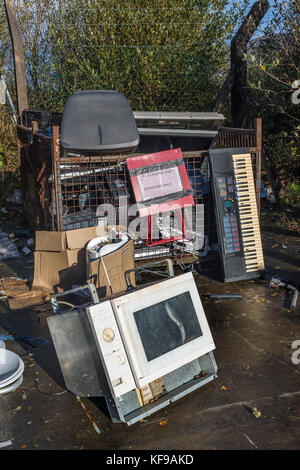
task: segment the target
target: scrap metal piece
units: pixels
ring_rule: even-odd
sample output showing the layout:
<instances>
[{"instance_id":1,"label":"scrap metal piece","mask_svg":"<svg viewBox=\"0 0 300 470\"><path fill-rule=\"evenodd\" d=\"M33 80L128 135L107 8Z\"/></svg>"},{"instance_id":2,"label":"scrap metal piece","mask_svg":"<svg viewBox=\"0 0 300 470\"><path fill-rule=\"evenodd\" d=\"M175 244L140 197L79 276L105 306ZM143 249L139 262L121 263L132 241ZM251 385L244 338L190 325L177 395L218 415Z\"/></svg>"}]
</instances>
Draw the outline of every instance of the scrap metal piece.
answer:
<instances>
[{"instance_id":1,"label":"scrap metal piece","mask_svg":"<svg viewBox=\"0 0 300 470\"><path fill-rule=\"evenodd\" d=\"M298 287L295 286L289 283L289 281L284 281L278 278L272 277L270 281L269 286L270 288L274 287L278 288L279 287L283 287L287 289L292 294L290 306L290 310L294 310L296 307L298 296Z\"/></svg>"},{"instance_id":2,"label":"scrap metal piece","mask_svg":"<svg viewBox=\"0 0 300 470\"><path fill-rule=\"evenodd\" d=\"M48 324L67 389L79 397L88 396L101 396L109 392L107 382L99 367L100 360L95 341L94 342L88 319L85 311L79 312L73 311L64 314L54 315L47 319Z\"/></svg>"}]
</instances>

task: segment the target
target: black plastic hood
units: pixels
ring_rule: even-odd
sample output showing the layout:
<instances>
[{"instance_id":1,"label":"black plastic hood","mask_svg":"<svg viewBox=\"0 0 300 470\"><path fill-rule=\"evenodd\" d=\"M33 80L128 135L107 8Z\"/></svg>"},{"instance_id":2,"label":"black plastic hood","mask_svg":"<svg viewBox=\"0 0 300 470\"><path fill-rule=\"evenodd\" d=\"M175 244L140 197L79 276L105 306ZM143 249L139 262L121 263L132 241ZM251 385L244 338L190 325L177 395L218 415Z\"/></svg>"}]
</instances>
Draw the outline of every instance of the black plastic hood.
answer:
<instances>
[{"instance_id":1,"label":"black plastic hood","mask_svg":"<svg viewBox=\"0 0 300 470\"><path fill-rule=\"evenodd\" d=\"M106 153L133 152L139 143L139 136L134 116L127 98L123 95L114 91L106 90L89 90L72 93L66 101L62 118L61 131L61 145L65 150Z\"/></svg>"}]
</instances>

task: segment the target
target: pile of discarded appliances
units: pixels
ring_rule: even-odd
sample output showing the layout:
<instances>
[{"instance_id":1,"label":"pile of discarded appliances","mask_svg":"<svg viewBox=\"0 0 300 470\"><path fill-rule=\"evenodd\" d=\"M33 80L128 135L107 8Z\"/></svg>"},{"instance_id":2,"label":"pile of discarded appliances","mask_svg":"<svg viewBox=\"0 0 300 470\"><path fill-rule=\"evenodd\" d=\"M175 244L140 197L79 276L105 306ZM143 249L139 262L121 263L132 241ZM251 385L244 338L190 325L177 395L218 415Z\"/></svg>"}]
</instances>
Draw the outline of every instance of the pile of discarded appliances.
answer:
<instances>
[{"instance_id":1,"label":"pile of discarded appliances","mask_svg":"<svg viewBox=\"0 0 300 470\"><path fill-rule=\"evenodd\" d=\"M192 272L174 276L172 261L167 259L135 267L135 236L125 227L110 224L106 222L100 225L64 231L36 231L35 271L33 285L50 291L54 315L48 317L48 324L67 388L77 396L104 396L112 419L130 425L164 407L217 377L217 368L213 353L215 347ZM209 150L219 247L223 270L223 281L229 281L257 277L263 268L263 261L250 150L245 148ZM145 225L146 247L151 248L171 242L188 242L184 211L195 204L188 172L180 148L172 148L164 151L127 157L126 163L132 189L140 216ZM126 98L118 93L110 91L85 91L72 94L66 102L61 125L60 144L66 158L70 156L117 154L134 151L139 143L139 134L133 113ZM166 279L137 285L135 275L149 271ZM56 198L56 213L59 214L61 201ZM151 135L151 129L146 127L142 132ZM54 167L54 179L59 168ZM165 263L168 270L161 270ZM169 229L164 228L167 219ZM154 233L159 225L159 234Z\"/></svg>"}]
</instances>

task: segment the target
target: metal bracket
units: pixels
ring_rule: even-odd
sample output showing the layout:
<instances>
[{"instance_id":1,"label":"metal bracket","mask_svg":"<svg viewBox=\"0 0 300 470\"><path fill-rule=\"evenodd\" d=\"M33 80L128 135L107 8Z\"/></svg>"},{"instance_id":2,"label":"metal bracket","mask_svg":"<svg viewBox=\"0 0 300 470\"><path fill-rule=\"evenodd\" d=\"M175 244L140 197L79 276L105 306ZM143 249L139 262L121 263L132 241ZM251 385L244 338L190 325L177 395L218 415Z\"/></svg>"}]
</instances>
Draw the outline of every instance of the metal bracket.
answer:
<instances>
[{"instance_id":1,"label":"metal bracket","mask_svg":"<svg viewBox=\"0 0 300 470\"><path fill-rule=\"evenodd\" d=\"M60 311L59 305L60 301L57 301L57 298L68 295L69 294L73 294L76 292L84 290L88 288L90 293L90 294L93 304L98 304L99 302L99 298L94 284L92 283L88 283L88 284L60 293L52 295L50 295L50 301L55 315L56 314L62 313Z\"/></svg>"},{"instance_id":2,"label":"metal bracket","mask_svg":"<svg viewBox=\"0 0 300 470\"><path fill-rule=\"evenodd\" d=\"M173 264L171 260L172 259L166 259L151 263L135 268L125 271L124 275L127 287L127 291L128 290L134 289L130 282L128 275L129 273L134 272L142 271L157 265L161 265L162 263L167 264L168 270L168 276L169 278L174 277L174 273Z\"/></svg>"}]
</instances>

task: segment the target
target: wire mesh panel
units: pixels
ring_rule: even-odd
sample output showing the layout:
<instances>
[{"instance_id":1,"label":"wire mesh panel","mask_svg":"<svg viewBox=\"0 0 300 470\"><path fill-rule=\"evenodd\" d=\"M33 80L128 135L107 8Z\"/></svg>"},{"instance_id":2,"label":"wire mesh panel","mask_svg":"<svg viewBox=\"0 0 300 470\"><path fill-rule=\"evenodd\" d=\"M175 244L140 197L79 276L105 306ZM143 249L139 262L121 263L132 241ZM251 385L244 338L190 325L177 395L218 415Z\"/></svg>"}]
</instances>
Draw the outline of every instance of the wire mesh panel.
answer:
<instances>
[{"instance_id":1,"label":"wire mesh panel","mask_svg":"<svg viewBox=\"0 0 300 470\"><path fill-rule=\"evenodd\" d=\"M127 196L129 205L134 203L133 195L129 183L129 178L126 168L126 164L125 160L117 162L114 160L105 160L101 157L94 156L92 157L80 157L78 158L66 157L60 159L57 178L53 178L56 198L52 202L52 215L54 223L58 230L69 230L88 227L98 225L101 214L105 215L104 206L112 205L117 210L120 196Z\"/></svg>"},{"instance_id":2,"label":"wire mesh panel","mask_svg":"<svg viewBox=\"0 0 300 470\"><path fill-rule=\"evenodd\" d=\"M36 230L70 230L110 223L114 224L119 222L119 200L125 197L130 208L135 202L126 164L126 158L137 155L101 156L94 155L86 156L75 154L62 154L59 144L59 128L53 127L53 137L39 131L32 134L32 130L18 125L18 136L21 148L21 162L28 221ZM192 262L202 257L202 261L209 265L207 253L217 251L217 241L215 215L211 194L210 172L207 151L196 151L182 152L196 205L203 207L203 223L198 232L202 233L202 244L196 254L190 241L168 243L154 247L147 247L144 239L136 238L136 263L145 259L171 257L181 263L188 259ZM252 155L253 168L255 175L259 167L256 130L252 129L246 130L242 129L220 128L215 148L223 148L243 146L249 147ZM107 220L105 208L110 205L115 208L115 220ZM128 217L128 227L138 216L138 211L132 211ZM260 178L255 182L260 186Z\"/></svg>"},{"instance_id":3,"label":"wire mesh panel","mask_svg":"<svg viewBox=\"0 0 300 470\"><path fill-rule=\"evenodd\" d=\"M218 138L216 144L216 148L224 148L245 147L256 147L256 134L254 129L242 129L228 128L222 127L219 129Z\"/></svg>"},{"instance_id":4,"label":"wire mesh panel","mask_svg":"<svg viewBox=\"0 0 300 470\"><path fill-rule=\"evenodd\" d=\"M25 208L29 223L37 230L62 230L97 225L97 207L107 203L118 207L119 196L127 196L129 204L134 204L134 199L125 162L126 156L84 156L74 155L64 156L58 152L57 159L52 155L54 145L52 137L39 131L33 135L30 128L18 126L18 137L21 150L20 155L22 171L22 182L24 189ZM204 204L205 214L205 233L211 237L214 221L212 204L210 200L210 177L208 161L206 157L206 151L190 151L183 154L196 204ZM239 129L221 128L215 148L237 147L239 144L250 148L253 159L254 172L257 172L257 160L256 133L254 129L247 130Z\"/></svg>"},{"instance_id":5,"label":"wire mesh panel","mask_svg":"<svg viewBox=\"0 0 300 470\"><path fill-rule=\"evenodd\" d=\"M76 157L71 155L65 156L59 156L58 160L53 162L57 167L51 178L52 190L53 197L51 203L51 210L52 226L61 231L110 224L118 224L127 226L130 231L131 225L138 216L138 212L129 208L136 204L127 168L126 161L127 156L86 156ZM207 152L188 152L183 155L196 206L201 206L204 216L203 228L207 237L212 241L215 232L213 210L210 185L210 172ZM174 257L184 253L193 254L193 250L180 243L174 244L168 243L154 247L146 247L145 240L136 235L136 259L155 258L170 256ZM126 218L120 214L121 208L121 202L127 201ZM138 226L140 222L136 222L133 227ZM191 225L191 229L195 231L196 227ZM127 216L127 209L132 214Z\"/></svg>"}]
</instances>

